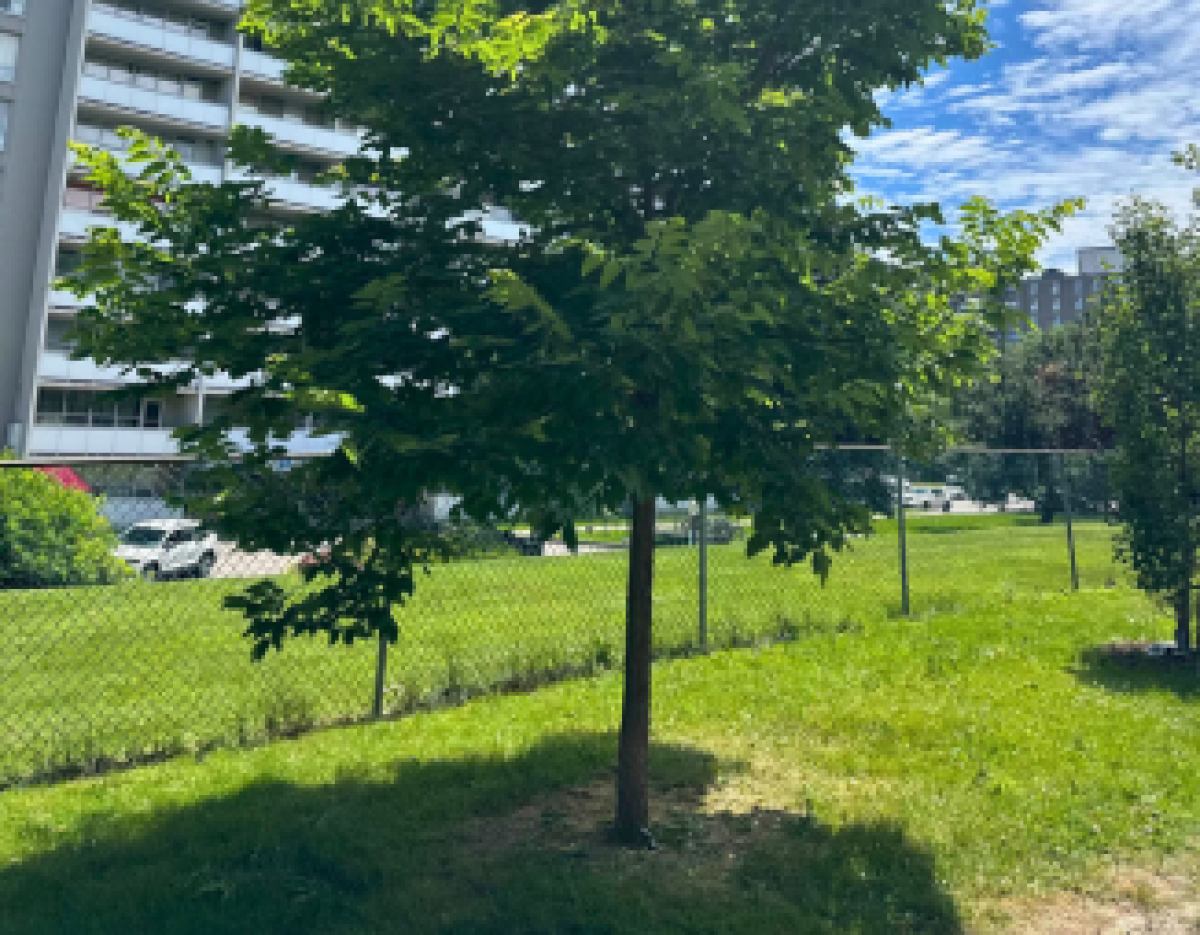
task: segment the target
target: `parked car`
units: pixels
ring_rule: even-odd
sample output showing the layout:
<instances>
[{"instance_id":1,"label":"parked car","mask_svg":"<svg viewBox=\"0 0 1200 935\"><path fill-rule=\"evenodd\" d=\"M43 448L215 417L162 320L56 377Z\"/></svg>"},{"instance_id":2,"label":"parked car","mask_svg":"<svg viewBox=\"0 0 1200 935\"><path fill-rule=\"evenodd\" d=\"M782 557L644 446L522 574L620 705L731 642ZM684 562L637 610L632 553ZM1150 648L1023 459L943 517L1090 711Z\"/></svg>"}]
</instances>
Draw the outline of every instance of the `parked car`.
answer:
<instances>
[{"instance_id":1,"label":"parked car","mask_svg":"<svg viewBox=\"0 0 1200 935\"><path fill-rule=\"evenodd\" d=\"M913 485L905 488L903 494L903 504L905 508L917 508L927 510L940 510L947 513L950 509L951 500L941 486L937 487Z\"/></svg>"},{"instance_id":2,"label":"parked car","mask_svg":"<svg viewBox=\"0 0 1200 935\"><path fill-rule=\"evenodd\" d=\"M115 556L128 564L144 578L151 580L192 576L203 578L210 574L217 561L218 540L215 534L202 530L199 521L184 519L157 519L138 522L130 526L121 534Z\"/></svg>"}]
</instances>

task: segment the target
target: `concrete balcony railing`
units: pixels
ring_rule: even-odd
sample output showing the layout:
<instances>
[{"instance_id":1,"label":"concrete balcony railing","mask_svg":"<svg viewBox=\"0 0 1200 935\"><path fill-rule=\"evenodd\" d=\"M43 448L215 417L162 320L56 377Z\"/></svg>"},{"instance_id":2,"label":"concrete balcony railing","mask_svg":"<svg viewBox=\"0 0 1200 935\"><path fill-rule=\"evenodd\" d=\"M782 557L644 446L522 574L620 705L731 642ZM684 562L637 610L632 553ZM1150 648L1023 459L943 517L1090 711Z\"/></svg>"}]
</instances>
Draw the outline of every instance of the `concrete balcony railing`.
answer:
<instances>
[{"instance_id":1,"label":"concrete balcony railing","mask_svg":"<svg viewBox=\"0 0 1200 935\"><path fill-rule=\"evenodd\" d=\"M307 183L295 178L277 178L265 179L268 196L286 205L311 208L319 210L331 210L341 205L345 200L341 187L336 185L320 186ZM228 175L229 181L253 181L260 177L234 169Z\"/></svg>"},{"instance_id":2,"label":"concrete balcony railing","mask_svg":"<svg viewBox=\"0 0 1200 935\"><path fill-rule=\"evenodd\" d=\"M223 171L221 166L201 163L187 162L186 166L194 182L218 185L222 182ZM82 172L87 170L72 151L67 154L68 170ZM120 151L108 150L124 165L126 161L124 153Z\"/></svg>"},{"instance_id":3,"label":"concrete balcony railing","mask_svg":"<svg viewBox=\"0 0 1200 935\"><path fill-rule=\"evenodd\" d=\"M216 67L233 68L236 49L232 44L194 35L188 35L161 21L135 17L126 12L97 3L93 5L88 16L88 30L92 34L167 54L173 58L184 58Z\"/></svg>"},{"instance_id":4,"label":"concrete balcony railing","mask_svg":"<svg viewBox=\"0 0 1200 935\"><path fill-rule=\"evenodd\" d=\"M38 363L38 376L43 379L87 382L118 383L133 382L137 379L121 375L121 368L101 366L91 359L72 360L68 352L59 350L43 350Z\"/></svg>"},{"instance_id":5,"label":"concrete balcony railing","mask_svg":"<svg viewBox=\"0 0 1200 935\"><path fill-rule=\"evenodd\" d=\"M241 58L241 66L243 71L257 77L281 83L287 66L285 62L266 54L254 50L244 49Z\"/></svg>"},{"instance_id":6,"label":"concrete balcony railing","mask_svg":"<svg viewBox=\"0 0 1200 935\"><path fill-rule=\"evenodd\" d=\"M178 452L177 444L171 435L171 429L117 428L100 428L57 425L33 425L29 431L29 454L42 456L63 455L114 456L131 455L172 455Z\"/></svg>"},{"instance_id":7,"label":"concrete balcony railing","mask_svg":"<svg viewBox=\"0 0 1200 935\"><path fill-rule=\"evenodd\" d=\"M133 224L127 223L117 223L110 214L69 207L63 207L60 217L59 232L61 237L77 240L82 240L87 238L89 228L95 227L116 228L120 231L123 240L131 241L140 239Z\"/></svg>"},{"instance_id":8,"label":"concrete balcony railing","mask_svg":"<svg viewBox=\"0 0 1200 935\"><path fill-rule=\"evenodd\" d=\"M359 131L340 130L318 126L271 116L244 107L237 110L236 119L238 123L252 127L259 127L275 138L276 144L297 146L307 150L345 157L357 154L363 134Z\"/></svg>"},{"instance_id":9,"label":"concrete balcony railing","mask_svg":"<svg viewBox=\"0 0 1200 935\"><path fill-rule=\"evenodd\" d=\"M289 453L297 455L319 455L330 454L337 450L340 444L340 438L336 435L325 435L317 436L305 431L296 431L286 439L281 439L279 443L286 446ZM230 442L244 450L250 447L247 433L240 430L235 430L229 433Z\"/></svg>"},{"instance_id":10,"label":"concrete balcony railing","mask_svg":"<svg viewBox=\"0 0 1200 935\"><path fill-rule=\"evenodd\" d=\"M73 309L80 308L89 303L85 300L80 298L73 293L66 290L56 289L51 288L47 294L47 305L51 308L69 308Z\"/></svg>"},{"instance_id":11,"label":"concrete balcony railing","mask_svg":"<svg viewBox=\"0 0 1200 935\"><path fill-rule=\"evenodd\" d=\"M224 104L194 100L174 95L134 87L110 81L91 75L86 75L81 79L79 98L90 103L113 106L124 110L163 118L175 122L224 130L228 124L229 108Z\"/></svg>"}]
</instances>

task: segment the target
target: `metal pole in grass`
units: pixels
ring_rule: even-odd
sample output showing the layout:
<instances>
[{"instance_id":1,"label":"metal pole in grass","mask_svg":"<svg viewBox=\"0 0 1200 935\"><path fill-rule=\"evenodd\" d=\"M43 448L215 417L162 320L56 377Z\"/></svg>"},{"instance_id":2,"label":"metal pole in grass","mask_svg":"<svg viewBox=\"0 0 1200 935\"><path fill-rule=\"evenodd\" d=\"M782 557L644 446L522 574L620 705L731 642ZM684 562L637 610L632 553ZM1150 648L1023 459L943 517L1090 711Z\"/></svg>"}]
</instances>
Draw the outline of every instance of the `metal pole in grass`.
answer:
<instances>
[{"instance_id":1,"label":"metal pole in grass","mask_svg":"<svg viewBox=\"0 0 1200 935\"><path fill-rule=\"evenodd\" d=\"M387 639L381 630L378 635L376 676L373 703L373 717L379 720L383 715L384 697L387 663Z\"/></svg>"},{"instance_id":2,"label":"metal pole in grass","mask_svg":"<svg viewBox=\"0 0 1200 935\"><path fill-rule=\"evenodd\" d=\"M1075 545L1073 534L1073 520L1072 515L1070 483L1064 454L1060 454L1060 468L1062 481L1068 550L1069 554L1072 590L1078 591L1079 587Z\"/></svg>"},{"instance_id":3,"label":"metal pole in grass","mask_svg":"<svg viewBox=\"0 0 1200 935\"><path fill-rule=\"evenodd\" d=\"M699 643L701 651L707 651L707 552L708 536L707 513L707 493L701 500L699 512Z\"/></svg>"},{"instance_id":4,"label":"metal pole in grass","mask_svg":"<svg viewBox=\"0 0 1200 935\"><path fill-rule=\"evenodd\" d=\"M901 581L901 612L903 616L908 616L910 612L909 587L906 542L906 526L903 493L905 480L904 463L903 457L898 457L898 462L896 482L897 488L897 510L899 553Z\"/></svg>"}]
</instances>

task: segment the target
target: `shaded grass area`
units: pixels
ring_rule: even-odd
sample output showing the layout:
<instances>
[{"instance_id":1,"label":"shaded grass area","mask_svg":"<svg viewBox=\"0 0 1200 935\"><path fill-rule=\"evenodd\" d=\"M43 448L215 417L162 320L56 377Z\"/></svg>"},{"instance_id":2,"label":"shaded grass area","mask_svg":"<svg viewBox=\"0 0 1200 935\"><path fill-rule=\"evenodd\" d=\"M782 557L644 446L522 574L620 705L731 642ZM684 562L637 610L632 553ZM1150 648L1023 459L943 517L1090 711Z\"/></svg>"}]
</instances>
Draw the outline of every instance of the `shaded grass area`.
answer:
<instances>
[{"instance_id":1,"label":"shaded grass area","mask_svg":"<svg viewBox=\"0 0 1200 935\"><path fill-rule=\"evenodd\" d=\"M968 608L910 620L877 614L859 628L813 624L792 644L665 663L655 668L654 818L661 849L648 853L615 852L601 837L609 815L621 683L617 672L551 686L535 693L481 698L461 707L284 741L251 751L223 751L77 782L5 792L0 822L0 933L457 933L954 933L1002 926L992 908L1003 895L1051 893L1095 878L1111 861L1186 850L1200 826L1200 707L1166 686L1119 692L1082 676L1081 656L1113 635L1155 639L1172 626L1128 588L1095 588L1074 596L1046 587L1007 592L1002 581Z\"/></svg>"},{"instance_id":2,"label":"shaded grass area","mask_svg":"<svg viewBox=\"0 0 1200 935\"><path fill-rule=\"evenodd\" d=\"M222 600L245 582L203 581L0 594L0 681L5 685L5 704L0 710L0 783L220 745L250 742L305 726L366 717L372 702L376 652L374 644L329 647L324 640L300 638L258 664L251 663L240 616L223 609ZM396 612L402 637L389 656L386 708L391 714L461 700L484 691L531 687L553 677L594 673L621 665L626 557L618 553L542 559L505 558L440 566L418 581L417 598ZM885 533L859 541L835 561L833 574L824 588L807 569L775 569L765 557L748 560L739 544L710 548L708 640L716 648L822 632L863 630L899 614L896 538ZM914 612L918 616L955 611L1067 587L1066 555L1060 528L1011 523L1021 517L915 517L910 552ZM698 646L697 552L679 548L661 550L656 558L655 644L660 656L686 652ZM1081 525L1078 537L1082 585L1093 588L1115 580L1107 527ZM920 529L970 520L954 535L921 536Z\"/></svg>"}]
</instances>

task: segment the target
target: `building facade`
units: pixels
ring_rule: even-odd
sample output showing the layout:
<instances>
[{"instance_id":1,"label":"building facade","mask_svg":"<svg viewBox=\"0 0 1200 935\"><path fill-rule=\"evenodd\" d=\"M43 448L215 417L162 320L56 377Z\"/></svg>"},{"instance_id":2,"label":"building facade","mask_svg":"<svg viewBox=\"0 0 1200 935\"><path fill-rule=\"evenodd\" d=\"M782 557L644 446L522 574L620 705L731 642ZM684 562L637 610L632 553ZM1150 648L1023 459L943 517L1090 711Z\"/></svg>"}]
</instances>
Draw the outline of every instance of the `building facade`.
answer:
<instances>
[{"instance_id":1,"label":"building facade","mask_svg":"<svg viewBox=\"0 0 1200 935\"><path fill-rule=\"evenodd\" d=\"M1009 308L1018 309L1028 316L1030 324L1045 330L1078 321L1083 315L1088 304L1098 299L1106 279L1120 270L1120 256L1113 247L1080 248L1077 252L1078 273L1070 274L1055 268L1044 269L1039 276L1029 278L1009 290L1005 301ZM1007 340L1017 340L1020 336L1019 332L1012 332L1007 336Z\"/></svg>"},{"instance_id":2,"label":"building facade","mask_svg":"<svg viewBox=\"0 0 1200 935\"><path fill-rule=\"evenodd\" d=\"M225 157L225 144L234 123L260 127L301 161L295 175L269 179L269 189L283 212L324 210L338 203L339 192L310 183L313 176L358 150L361 134L356 128L324 115L317 96L282 83L284 66L236 31L242 0L0 0L0 445L28 456L105 456L174 454L173 428L203 421L237 385L218 376L171 398L151 397L115 405L98 394L123 382L118 372L86 360L72 360L66 338L81 300L53 288L54 279L77 264L88 227L110 225L100 193L89 188L68 152L71 139L120 153L119 126L134 126L162 139L179 151L195 179L213 183L242 177ZM330 442L298 432L288 443L296 452L326 449ZM514 237L514 225L484 220L487 235Z\"/></svg>"}]
</instances>

